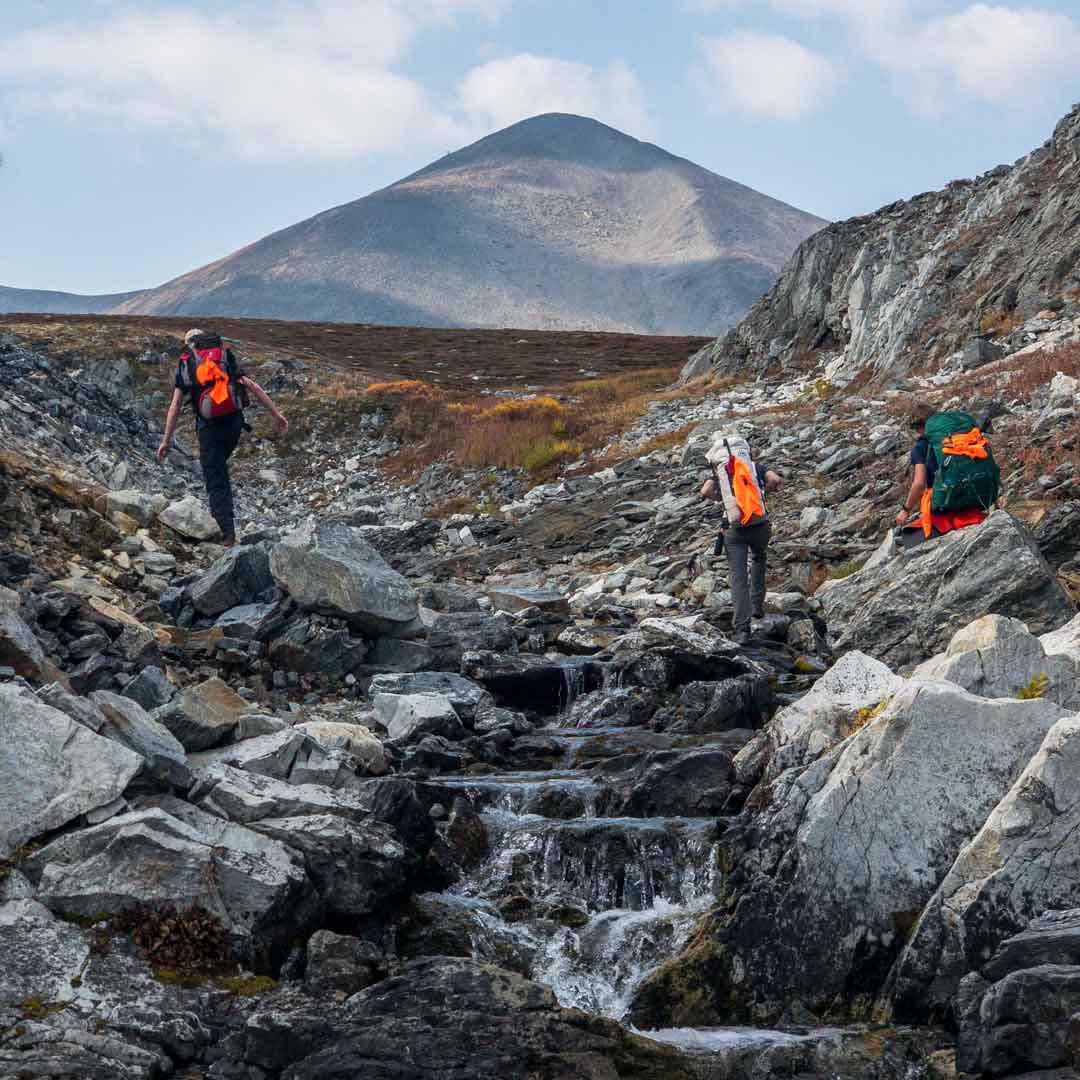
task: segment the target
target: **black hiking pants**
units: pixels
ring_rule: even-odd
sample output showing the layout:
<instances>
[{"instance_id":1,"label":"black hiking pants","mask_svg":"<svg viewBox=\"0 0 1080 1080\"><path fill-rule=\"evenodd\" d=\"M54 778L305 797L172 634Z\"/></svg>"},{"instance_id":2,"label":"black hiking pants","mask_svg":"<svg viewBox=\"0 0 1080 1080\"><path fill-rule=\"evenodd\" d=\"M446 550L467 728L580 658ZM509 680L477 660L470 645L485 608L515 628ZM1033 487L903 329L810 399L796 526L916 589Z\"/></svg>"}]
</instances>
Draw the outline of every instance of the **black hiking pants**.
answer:
<instances>
[{"instance_id":1,"label":"black hiking pants","mask_svg":"<svg viewBox=\"0 0 1080 1080\"><path fill-rule=\"evenodd\" d=\"M730 584L734 607L734 632L750 632L752 617L763 618L766 587L766 564L767 550L771 535L771 523L767 522L743 527L731 527L724 530L724 545L729 567Z\"/></svg>"},{"instance_id":2,"label":"black hiking pants","mask_svg":"<svg viewBox=\"0 0 1080 1080\"><path fill-rule=\"evenodd\" d=\"M235 539L234 505L228 463L239 442L244 426L243 414L238 412L221 419L206 423L198 429L201 465L211 513L221 530L225 541L230 542Z\"/></svg>"}]
</instances>

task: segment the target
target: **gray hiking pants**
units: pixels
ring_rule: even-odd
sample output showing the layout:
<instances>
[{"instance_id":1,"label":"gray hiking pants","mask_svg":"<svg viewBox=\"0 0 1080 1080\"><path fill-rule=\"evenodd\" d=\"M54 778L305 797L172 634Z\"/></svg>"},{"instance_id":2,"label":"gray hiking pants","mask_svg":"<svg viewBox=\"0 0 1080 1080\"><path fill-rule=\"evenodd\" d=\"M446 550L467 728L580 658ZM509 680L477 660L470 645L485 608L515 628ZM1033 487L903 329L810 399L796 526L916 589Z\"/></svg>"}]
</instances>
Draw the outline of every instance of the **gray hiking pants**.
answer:
<instances>
[{"instance_id":1,"label":"gray hiking pants","mask_svg":"<svg viewBox=\"0 0 1080 1080\"><path fill-rule=\"evenodd\" d=\"M724 545L730 571L730 585L734 606L734 632L749 632L752 617L763 617L764 611L767 548L771 537L771 523L766 522L746 527L733 527L724 530Z\"/></svg>"}]
</instances>

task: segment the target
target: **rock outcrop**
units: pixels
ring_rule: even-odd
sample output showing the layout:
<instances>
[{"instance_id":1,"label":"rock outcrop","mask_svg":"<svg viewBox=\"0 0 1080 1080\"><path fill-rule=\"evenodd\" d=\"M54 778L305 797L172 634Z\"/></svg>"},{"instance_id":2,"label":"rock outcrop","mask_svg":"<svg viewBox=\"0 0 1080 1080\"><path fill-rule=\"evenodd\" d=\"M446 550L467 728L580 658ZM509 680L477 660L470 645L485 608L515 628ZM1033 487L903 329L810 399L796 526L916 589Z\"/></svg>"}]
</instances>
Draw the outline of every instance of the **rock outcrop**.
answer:
<instances>
[{"instance_id":1,"label":"rock outcrop","mask_svg":"<svg viewBox=\"0 0 1080 1080\"><path fill-rule=\"evenodd\" d=\"M857 648L895 667L912 666L945 648L954 633L982 614L994 613L1017 618L1038 634L1054 629L1071 618L1076 609L1038 549L1026 527L1006 512L995 512L983 524L952 532L931 542L893 555L841 580L827 581L818 592L829 627L831 644L838 653Z\"/></svg>"},{"instance_id":2,"label":"rock outcrop","mask_svg":"<svg viewBox=\"0 0 1080 1080\"><path fill-rule=\"evenodd\" d=\"M928 360L942 361L956 352L958 364L974 368L1004 353L979 338L1062 303L1074 284L1080 201L1075 182L1080 106L1059 123L1050 140L1011 167L1000 166L974 180L956 180L942 190L891 204L875 213L828 226L804 242L784 268L776 285L735 328L690 362L698 372L708 361L722 374L801 369L823 358L832 376L846 382L862 369L899 375Z\"/></svg>"}]
</instances>

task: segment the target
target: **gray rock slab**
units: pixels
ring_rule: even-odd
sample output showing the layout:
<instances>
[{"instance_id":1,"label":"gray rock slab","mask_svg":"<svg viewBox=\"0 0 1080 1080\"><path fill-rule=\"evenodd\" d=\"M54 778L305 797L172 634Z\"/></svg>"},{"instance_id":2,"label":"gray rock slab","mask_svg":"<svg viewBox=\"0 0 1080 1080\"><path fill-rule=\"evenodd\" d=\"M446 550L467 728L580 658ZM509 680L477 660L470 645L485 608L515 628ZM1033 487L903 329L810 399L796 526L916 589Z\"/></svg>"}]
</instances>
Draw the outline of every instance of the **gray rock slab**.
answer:
<instances>
[{"instance_id":1,"label":"gray rock slab","mask_svg":"<svg viewBox=\"0 0 1080 1080\"><path fill-rule=\"evenodd\" d=\"M145 772L159 781L182 790L190 786L192 779L184 747L163 724L152 718L136 701L108 691L96 691L90 695L91 701L104 713L107 722L101 730L101 734L122 744L141 756L145 763Z\"/></svg>"},{"instance_id":2,"label":"gray rock slab","mask_svg":"<svg viewBox=\"0 0 1080 1080\"><path fill-rule=\"evenodd\" d=\"M124 746L100 736L39 699L27 689L14 685L0 685L0 728L4 736L0 752L0 857L7 857L22 844L64 826L79 817L118 798L143 766L143 759Z\"/></svg>"},{"instance_id":3,"label":"gray rock slab","mask_svg":"<svg viewBox=\"0 0 1080 1080\"><path fill-rule=\"evenodd\" d=\"M334 522L318 522L313 519L278 543L271 552L270 565L275 581L301 608L343 618L362 632L374 636L391 636L414 623L418 616L417 594L407 580L392 569L356 528Z\"/></svg>"}]
</instances>

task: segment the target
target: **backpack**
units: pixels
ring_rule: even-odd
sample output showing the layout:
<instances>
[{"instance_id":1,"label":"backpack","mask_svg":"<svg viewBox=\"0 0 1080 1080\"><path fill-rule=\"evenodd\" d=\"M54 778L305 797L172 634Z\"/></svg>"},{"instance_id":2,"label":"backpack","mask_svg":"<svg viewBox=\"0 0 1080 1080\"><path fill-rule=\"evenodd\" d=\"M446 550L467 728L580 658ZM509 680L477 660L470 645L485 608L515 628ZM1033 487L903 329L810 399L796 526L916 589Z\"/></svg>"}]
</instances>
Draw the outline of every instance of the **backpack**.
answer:
<instances>
[{"instance_id":1,"label":"backpack","mask_svg":"<svg viewBox=\"0 0 1080 1080\"><path fill-rule=\"evenodd\" d=\"M248 403L246 390L239 382L239 372L234 356L224 345L219 335L204 334L193 339L188 348L186 357L181 367L181 380L190 393L195 414L204 421L218 420L240 412Z\"/></svg>"},{"instance_id":2,"label":"backpack","mask_svg":"<svg viewBox=\"0 0 1080 1080\"><path fill-rule=\"evenodd\" d=\"M768 517L764 499L764 494L758 481L756 465L753 460L747 440L736 433L720 433L714 436L712 445L706 456L713 470L728 521L734 526L741 527L763 523Z\"/></svg>"},{"instance_id":3,"label":"backpack","mask_svg":"<svg viewBox=\"0 0 1080 1080\"><path fill-rule=\"evenodd\" d=\"M937 466L932 489L931 508L933 513L978 509L988 512L993 507L1000 490L1000 470L995 461L989 443L970 414L959 411L935 413L926 422L925 435L935 456Z\"/></svg>"}]
</instances>

